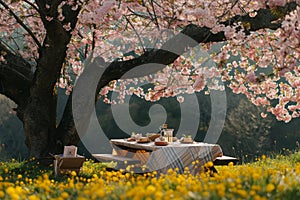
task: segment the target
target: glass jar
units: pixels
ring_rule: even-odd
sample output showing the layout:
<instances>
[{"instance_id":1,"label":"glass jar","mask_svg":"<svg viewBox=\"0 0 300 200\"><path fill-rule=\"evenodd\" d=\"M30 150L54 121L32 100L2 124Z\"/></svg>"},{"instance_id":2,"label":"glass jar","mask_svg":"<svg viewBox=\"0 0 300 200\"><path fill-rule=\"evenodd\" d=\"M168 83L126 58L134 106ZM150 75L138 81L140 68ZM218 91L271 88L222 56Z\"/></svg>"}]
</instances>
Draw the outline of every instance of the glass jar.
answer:
<instances>
[{"instance_id":1,"label":"glass jar","mask_svg":"<svg viewBox=\"0 0 300 200\"><path fill-rule=\"evenodd\" d=\"M165 137L167 142L172 142L173 140L173 133L174 129L165 129L164 132L164 137Z\"/></svg>"}]
</instances>

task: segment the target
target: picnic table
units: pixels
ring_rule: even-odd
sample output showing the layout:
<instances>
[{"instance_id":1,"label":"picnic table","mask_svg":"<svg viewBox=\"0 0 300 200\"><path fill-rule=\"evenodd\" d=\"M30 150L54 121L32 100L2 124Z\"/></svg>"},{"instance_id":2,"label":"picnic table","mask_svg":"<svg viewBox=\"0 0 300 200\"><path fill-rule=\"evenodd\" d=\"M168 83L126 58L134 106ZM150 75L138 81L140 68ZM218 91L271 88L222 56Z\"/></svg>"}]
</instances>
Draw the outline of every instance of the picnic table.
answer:
<instances>
[{"instance_id":1,"label":"picnic table","mask_svg":"<svg viewBox=\"0 0 300 200\"><path fill-rule=\"evenodd\" d=\"M117 161L122 161L127 164L133 164L136 166L145 167L146 171L156 171L159 173L166 173L170 168L178 170L178 173L183 173L187 168L191 174L196 174L203 170L202 166L206 163L210 161L215 161L219 157L223 155L221 147L217 144L211 144L200 142L195 142L188 144L183 144L178 141L169 143L167 146L157 146L154 142L144 143L139 143L135 141L127 141L127 139L112 139L110 140L113 150L112 154L93 154L94 157L103 160L107 160L107 161L115 159Z\"/></svg>"}]
</instances>

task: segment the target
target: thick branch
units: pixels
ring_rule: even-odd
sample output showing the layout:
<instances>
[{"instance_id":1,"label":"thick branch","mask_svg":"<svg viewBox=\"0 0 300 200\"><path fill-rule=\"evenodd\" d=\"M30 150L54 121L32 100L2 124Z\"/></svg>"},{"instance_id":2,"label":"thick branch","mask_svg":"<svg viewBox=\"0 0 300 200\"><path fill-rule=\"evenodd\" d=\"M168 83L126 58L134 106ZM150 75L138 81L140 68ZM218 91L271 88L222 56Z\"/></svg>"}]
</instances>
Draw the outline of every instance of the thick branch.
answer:
<instances>
[{"instance_id":1,"label":"thick branch","mask_svg":"<svg viewBox=\"0 0 300 200\"><path fill-rule=\"evenodd\" d=\"M63 13L66 17L65 18L65 23L71 23L71 28L69 31L65 30L63 26L64 24L58 20L43 21L45 28L47 32L43 45L39 50L39 58L37 61L37 68L33 82L32 93L35 89L36 94L46 92L52 94L54 86L56 82L59 77L66 56L67 46L69 44L71 36L71 32L74 28L77 22L77 18L80 8L76 10L72 10L72 7L64 4L63 9ZM45 9L45 1L38 0L37 4L40 10ZM60 0L52 1L51 10L56 6L56 11L59 4ZM52 13L53 15L57 15L57 13ZM34 83L39 82L39 85Z\"/></svg>"},{"instance_id":2,"label":"thick branch","mask_svg":"<svg viewBox=\"0 0 300 200\"><path fill-rule=\"evenodd\" d=\"M172 38L163 45L161 49L156 50L152 50L143 54L139 57L126 61L116 61L110 64L103 76L105 78L109 76L110 80L101 80L99 84L101 88L110 82L109 81L118 79L122 77L125 73L134 68L141 65L149 63L159 63L165 65L171 64L177 59L179 55L183 54L187 49L194 47L199 43L204 43L219 42L227 40L223 31L215 34L211 32L211 29L206 27L199 27L195 25L191 24L183 29L180 34ZM273 29L278 29L281 25L281 21L274 23L276 21L282 18L283 16L296 9L297 4L293 2L288 4L284 7L278 7L277 9L281 14L280 16L275 14L275 10L271 11L271 9L262 9L258 11L256 17L250 17L249 14L244 16L236 16L231 19L221 23L227 26L236 24L238 22L249 25L249 28L244 33L249 34L251 32L266 28ZM150 68L145 70L140 74L132 74L132 77L125 76L127 78L131 78L138 77L154 73L159 69L156 68ZM188 42L186 37L182 36L182 33L195 41ZM172 52L163 49L176 49L176 55Z\"/></svg>"},{"instance_id":3,"label":"thick branch","mask_svg":"<svg viewBox=\"0 0 300 200\"><path fill-rule=\"evenodd\" d=\"M10 51L4 45L0 43L0 51L5 60L4 62L0 62L0 93L12 99L15 103L19 105L25 102L29 95L29 89L33 75L31 69L31 65L25 60L19 56L14 54Z\"/></svg>"}]
</instances>

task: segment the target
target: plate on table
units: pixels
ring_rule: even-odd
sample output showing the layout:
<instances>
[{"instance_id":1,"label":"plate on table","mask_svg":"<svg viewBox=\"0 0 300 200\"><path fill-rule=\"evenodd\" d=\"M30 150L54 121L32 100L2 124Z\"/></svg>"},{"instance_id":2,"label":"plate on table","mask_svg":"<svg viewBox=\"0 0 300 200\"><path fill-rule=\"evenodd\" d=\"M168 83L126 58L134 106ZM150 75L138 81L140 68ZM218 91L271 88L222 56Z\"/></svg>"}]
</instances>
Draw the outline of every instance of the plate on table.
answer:
<instances>
[{"instance_id":1,"label":"plate on table","mask_svg":"<svg viewBox=\"0 0 300 200\"><path fill-rule=\"evenodd\" d=\"M185 144L190 144L195 143L193 142L195 141L190 138L183 138L185 139L181 139L180 142L180 143Z\"/></svg>"},{"instance_id":2,"label":"plate on table","mask_svg":"<svg viewBox=\"0 0 300 200\"><path fill-rule=\"evenodd\" d=\"M142 137L138 139L137 142L138 143L149 143L150 141L151 140L147 137Z\"/></svg>"},{"instance_id":3,"label":"plate on table","mask_svg":"<svg viewBox=\"0 0 300 200\"><path fill-rule=\"evenodd\" d=\"M142 141L138 140L137 143L149 143L151 141Z\"/></svg>"},{"instance_id":4,"label":"plate on table","mask_svg":"<svg viewBox=\"0 0 300 200\"><path fill-rule=\"evenodd\" d=\"M157 146L164 146L168 145L168 142L164 141L155 141L154 145L155 144Z\"/></svg>"},{"instance_id":5,"label":"plate on table","mask_svg":"<svg viewBox=\"0 0 300 200\"><path fill-rule=\"evenodd\" d=\"M127 138L128 143L129 142L133 142L137 140L134 138Z\"/></svg>"},{"instance_id":6,"label":"plate on table","mask_svg":"<svg viewBox=\"0 0 300 200\"><path fill-rule=\"evenodd\" d=\"M195 142L193 141L180 141L180 143L185 144L193 144Z\"/></svg>"}]
</instances>

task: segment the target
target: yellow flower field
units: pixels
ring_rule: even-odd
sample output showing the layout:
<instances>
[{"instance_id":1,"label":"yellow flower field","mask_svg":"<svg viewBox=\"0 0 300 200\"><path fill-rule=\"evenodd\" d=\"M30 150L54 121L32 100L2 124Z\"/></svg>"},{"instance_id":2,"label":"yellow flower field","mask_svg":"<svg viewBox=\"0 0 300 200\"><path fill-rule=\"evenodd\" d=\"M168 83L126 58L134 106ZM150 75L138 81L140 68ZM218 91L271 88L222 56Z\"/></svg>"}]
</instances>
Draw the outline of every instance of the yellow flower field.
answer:
<instances>
[{"instance_id":1,"label":"yellow flower field","mask_svg":"<svg viewBox=\"0 0 300 200\"><path fill-rule=\"evenodd\" d=\"M41 199L77 199L81 200L96 199L134 199L138 200L143 199L147 200L154 199L221 199L300 199L300 154L296 153L289 156L278 156L274 159L268 158L264 156L254 163L237 165L221 166L216 166L218 173L211 176L209 172L204 172L195 176L191 175L187 170L184 174L177 174L175 170L171 170L166 174L159 175L155 172L141 175L130 173L111 171L106 171L102 164L93 162L89 160L85 162L82 173L78 174L74 171L70 175L54 177L52 167L46 168L40 166L33 160L22 162L13 161L0 163L0 199L11 199L15 200L20 199L36 200Z\"/></svg>"}]
</instances>

